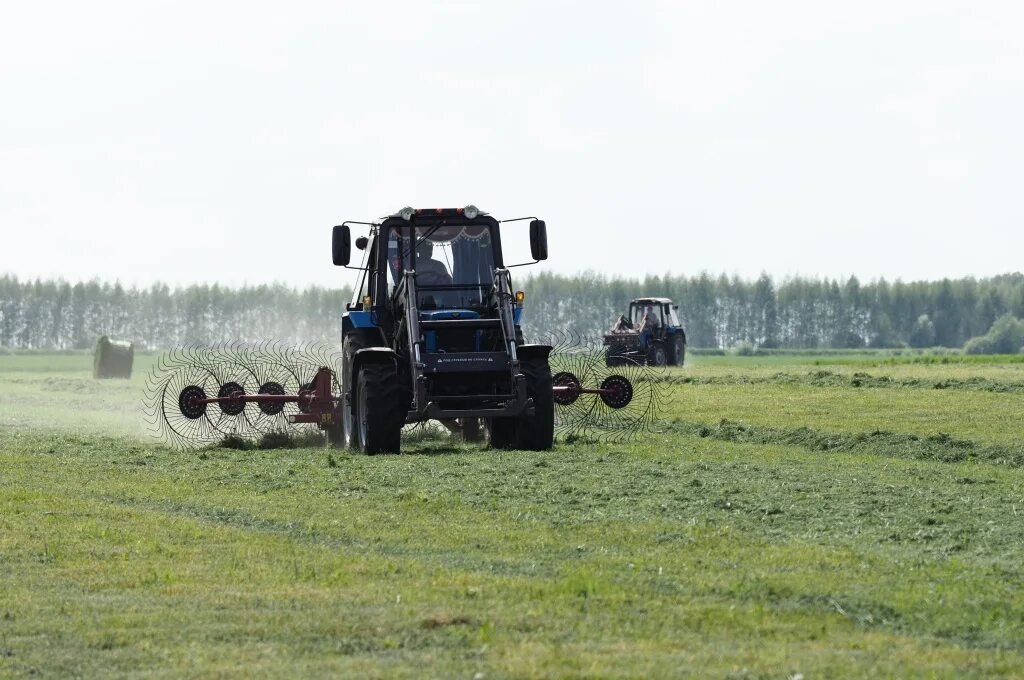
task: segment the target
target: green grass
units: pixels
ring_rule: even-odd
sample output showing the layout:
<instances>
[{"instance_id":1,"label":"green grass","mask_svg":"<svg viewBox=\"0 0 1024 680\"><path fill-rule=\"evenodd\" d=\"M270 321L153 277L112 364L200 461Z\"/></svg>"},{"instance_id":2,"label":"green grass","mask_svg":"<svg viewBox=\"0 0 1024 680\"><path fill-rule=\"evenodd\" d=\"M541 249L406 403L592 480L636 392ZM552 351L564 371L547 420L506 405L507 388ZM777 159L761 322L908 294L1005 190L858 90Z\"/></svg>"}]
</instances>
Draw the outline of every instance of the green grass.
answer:
<instances>
[{"instance_id":1,"label":"green grass","mask_svg":"<svg viewBox=\"0 0 1024 680\"><path fill-rule=\"evenodd\" d=\"M956 350L949 350L935 353L927 350L833 350L823 353L796 350L760 353L750 356L739 356L727 354L710 354L698 351L687 352L687 363L705 366L716 365L735 367L760 366L853 366L950 365L993 365L1008 366L1024 364L1024 354L1002 355L965 355Z\"/></svg>"},{"instance_id":2,"label":"green grass","mask_svg":"<svg viewBox=\"0 0 1024 680\"><path fill-rule=\"evenodd\" d=\"M553 453L495 452L428 438L407 447L407 456L366 457L322 449L172 451L139 437L139 383L89 380L87 357L47 369L37 356L0 358L0 675L306 676L447 677L766 677L1019 676L1024 670L1024 468L1010 460L916 456L931 444L973 451L1016 450L1022 395L912 387L855 387L844 381L818 387L799 382L816 368L808 363L763 369L743 362L685 367L677 375L730 380L673 386L672 423L634 444L560 444ZM1016 367L983 366L987 379L1009 381ZM781 371L794 374L797 383L753 379Z\"/></svg>"},{"instance_id":3,"label":"green grass","mask_svg":"<svg viewBox=\"0 0 1024 680\"><path fill-rule=\"evenodd\" d=\"M807 427L815 430L847 432L867 432L881 430L926 436L940 433L985 442L1019 445L1024 441L1024 394L1011 394L953 390L891 389L816 387L800 384L742 384L715 384L687 386L676 391L670 415L687 421L716 422L723 418L758 425L789 427Z\"/></svg>"}]
</instances>

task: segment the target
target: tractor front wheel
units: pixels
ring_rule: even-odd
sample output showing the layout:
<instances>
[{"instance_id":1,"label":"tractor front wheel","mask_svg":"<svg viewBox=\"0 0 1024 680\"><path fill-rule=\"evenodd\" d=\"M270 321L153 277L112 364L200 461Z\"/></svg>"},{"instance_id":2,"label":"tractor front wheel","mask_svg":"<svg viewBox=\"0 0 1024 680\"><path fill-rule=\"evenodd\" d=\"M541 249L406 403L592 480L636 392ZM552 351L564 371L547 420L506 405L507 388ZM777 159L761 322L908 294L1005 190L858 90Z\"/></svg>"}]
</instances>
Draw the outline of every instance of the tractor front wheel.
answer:
<instances>
[{"instance_id":1,"label":"tractor front wheel","mask_svg":"<svg viewBox=\"0 0 1024 680\"><path fill-rule=\"evenodd\" d=\"M398 374L394 366L389 363L370 363L360 367L356 384L355 405L355 426L359 447L365 454L390 453L400 453L401 430L405 419L406 405L401 402L404 392L399 382Z\"/></svg>"},{"instance_id":2,"label":"tractor front wheel","mask_svg":"<svg viewBox=\"0 0 1024 680\"><path fill-rule=\"evenodd\" d=\"M533 399L534 409L534 416L520 416L516 422L517 448L535 451L551 450L553 444L554 432L554 405L551 370L546 358L521 360L521 369L525 375L528 396Z\"/></svg>"}]
</instances>

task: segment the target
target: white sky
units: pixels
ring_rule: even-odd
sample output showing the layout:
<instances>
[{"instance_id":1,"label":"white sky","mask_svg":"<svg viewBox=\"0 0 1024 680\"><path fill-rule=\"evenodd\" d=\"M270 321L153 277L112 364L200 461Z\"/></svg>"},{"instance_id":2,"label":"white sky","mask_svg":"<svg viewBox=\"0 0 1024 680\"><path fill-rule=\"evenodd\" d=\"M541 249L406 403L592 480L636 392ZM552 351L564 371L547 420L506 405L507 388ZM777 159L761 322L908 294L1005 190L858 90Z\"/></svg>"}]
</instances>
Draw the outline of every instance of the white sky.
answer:
<instances>
[{"instance_id":1,"label":"white sky","mask_svg":"<svg viewBox=\"0 0 1024 680\"><path fill-rule=\"evenodd\" d=\"M119 279L125 284L280 281L336 285L353 277L329 265L330 226L343 220L375 218L400 208L477 205L498 217L539 215L548 221L551 259L533 271L596 270L610 274L725 272L907 278L992 274L1020 270L1024 239L1024 4L1017 2L781 2L291 3L137 2L5 3L0 36L0 271L24 276ZM526 248L526 226L503 237Z\"/></svg>"}]
</instances>

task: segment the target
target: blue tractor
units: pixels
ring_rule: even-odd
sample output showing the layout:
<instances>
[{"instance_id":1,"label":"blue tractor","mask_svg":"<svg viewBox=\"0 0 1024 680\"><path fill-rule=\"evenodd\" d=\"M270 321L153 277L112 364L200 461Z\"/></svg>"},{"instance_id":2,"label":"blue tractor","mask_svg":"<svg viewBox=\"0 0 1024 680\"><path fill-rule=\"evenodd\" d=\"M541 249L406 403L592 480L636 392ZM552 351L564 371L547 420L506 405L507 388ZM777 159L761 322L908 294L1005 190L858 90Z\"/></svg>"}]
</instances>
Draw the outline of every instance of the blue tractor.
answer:
<instances>
[{"instance_id":1,"label":"blue tractor","mask_svg":"<svg viewBox=\"0 0 1024 680\"><path fill-rule=\"evenodd\" d=\"M404 209L377 222L347 222L333 229L333 263L361 271L359 281L343 315L340 424L326 429L332 442L371 453L399 452L402 426L434 419L471 441L484 438L497 449L549 450L553 445L554 404L548 345L525 343L520 326L524 294L513 290L509 267L535 263L547 258L546 224L541 220L527 217L501 222L472 206L454 209ZM528 220L532 262L505 264L502 250L502 227L505 223ZM355 247L362 252L361 264L351 267L351 232L353 225L367 232L355 240Z\"/></svg>"},{"instance_id":2,"label":"blue tractor","mask_svg":"<svg viewBox=\"0 0 1024 680\"><path fill-rule=\"evenodd\" d=\"M628 314L620 316L611 330L604 338L606 365L613 366L631 364L659 366L683 366L685 357L686 341L685 330L678 319L678 305L673 304L672 299L656 297L636 298L630 302Z\"/></svg>"}]
</instances>

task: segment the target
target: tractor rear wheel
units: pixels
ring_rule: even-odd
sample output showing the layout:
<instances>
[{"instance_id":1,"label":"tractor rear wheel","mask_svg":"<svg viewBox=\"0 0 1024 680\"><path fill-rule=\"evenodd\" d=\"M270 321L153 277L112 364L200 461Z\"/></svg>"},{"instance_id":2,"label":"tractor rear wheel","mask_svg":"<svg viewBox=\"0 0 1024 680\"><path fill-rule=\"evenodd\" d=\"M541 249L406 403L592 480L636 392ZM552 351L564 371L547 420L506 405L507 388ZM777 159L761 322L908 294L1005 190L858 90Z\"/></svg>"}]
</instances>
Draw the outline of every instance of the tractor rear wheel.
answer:
<instances>
[{"instance_id":1,"label":"tractor rear wheel","mask_svg":"<svg viewBox=\"0 0 1024 680\"><path fill-rule=\"evenodd\" d=\"M656 341L651 343L647 356L647 361L648 365L662 367L667 365L668 359L666 348L664 343L660 341Z\"/></svg>"},{"instance_id":2,"label":"tractor rear wheel","mask_svg":"<svg viewBox=\"0 0 1024 680\"><path fill-rule=\"evenodd\" d=\"M546 358L521 360L521 368L526 377L527 394L534 402L534 415L517 417L516 428L517 448L535 451L551 450L553 444L554 432L554 405L551 370Z\"/></svg>"},{"instance_id":3,"label":"tractor rear wheel","mask_svg":"<svg viewBox=\"0 0 1024 680\"><path fill-rule=\"evenodd\" d=\"M405 420L406 406L402 401L405 393L400 384L397 371L391 363L374 363L366 364L360 367L356 384L355 403L355 429L359 448L366 454L389 453L400 453L401 430Z\"/></svg>"}]
</instances>

